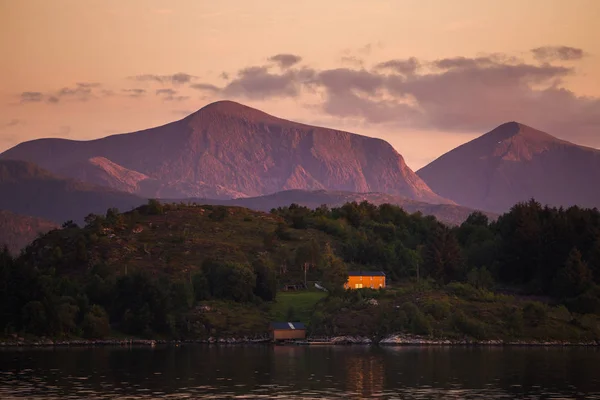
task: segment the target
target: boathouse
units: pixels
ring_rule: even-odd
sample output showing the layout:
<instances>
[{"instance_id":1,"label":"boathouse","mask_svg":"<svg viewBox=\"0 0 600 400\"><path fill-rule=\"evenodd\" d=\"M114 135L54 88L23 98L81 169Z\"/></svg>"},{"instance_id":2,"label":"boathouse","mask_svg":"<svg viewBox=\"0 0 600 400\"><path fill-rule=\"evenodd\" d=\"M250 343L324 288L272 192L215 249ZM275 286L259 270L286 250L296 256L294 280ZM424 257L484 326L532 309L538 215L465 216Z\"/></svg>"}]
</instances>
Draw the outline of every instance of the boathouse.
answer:
<instances>
[{"instance_id":1,"label":"boathouse","mask_svg":"<svg viewBox=\"0 0 600 400\"><path fill-rule=\"evenodd\" d=\"M386 277L384 272L380 271L348 271L348 280L344 286L347 289L355 289L368 288L377 289L386 287Z\"/></svg>"},{"instance_id":2,"label":"boathouse","mask_svg":"<svg viewBox=\"0 0 600 400\"><path fill-rule=\"evenodd\" d=\"M300 322L272 322L270 325L270 338L275 341L278 340L306 339L306 328L304 324Z\"/></svg>"}]
</instances>

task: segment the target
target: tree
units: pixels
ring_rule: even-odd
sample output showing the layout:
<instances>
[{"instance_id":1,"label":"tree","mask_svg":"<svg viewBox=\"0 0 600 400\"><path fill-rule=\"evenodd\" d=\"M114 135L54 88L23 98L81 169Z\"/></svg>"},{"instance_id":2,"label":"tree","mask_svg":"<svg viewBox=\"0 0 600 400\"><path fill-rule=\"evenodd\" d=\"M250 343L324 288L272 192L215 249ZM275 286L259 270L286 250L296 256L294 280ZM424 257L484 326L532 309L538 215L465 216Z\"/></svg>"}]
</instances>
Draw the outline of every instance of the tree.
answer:
<instances>
[{"instance_id":1,"label":"tree","mask_svg":"<svg viewBox=\"0 0 600 400\"><path fill-rule=\"evenodd\" d=\"M449 229L443 226L439 226L432 234L430 239L424 248L424 257L423 255L424 266L429 275L439 282L447 283L462 278L463 270L463 263L461 249L455 236Z\"/></svg>"},{"instance_id":2,"label":"tree","mask_svg":"<svg viewBox=\"0 0 600 400\"><path fill-rule=\"evenodd\" d=\"M48 320L46 311L44 305L39 301L30 301L25 305L21 311L24 328L29 332L34 334L41 335L48 333Z\"/></svg>"},{"instance_id":3,"label":"tree","mask_svg":"<svg viewBox=\"0 0 600 400\"><path fill-rule=\"evenodd\" d=\"M338 257L334 254L329 243L326 243L323 253L323 259L322 263L323 267L323 271L322 282L325 288L331 293L338 293L343 290L344 285L348 279L348 272L345 263Z\"/></svg>"},{"instance_id":4,"label":"tree","mask_svg":"<svg viewBox=\"0 0 600 400\"><path fill-rule=\"evenodd\" d=\"M251 301L253 297L256 284L256 275L253 270L249 265L244 264L230 263L223 270L226 274L226 285L223 289L223 293L227 293L228 297L237 302L242 302Z\"/></svg>"},{"instance_id":5,"label":"tree","mask_svg":"<svg viewBox=\"0 0 600 400\"><path fill-rule=\"evenodd\" d=\"M147 213L150 215L159 215L164 213L164 208L162 204L156 199L151 199L148 201L147 208Z\"/></svg>"},{"instance_id":6,"label":"tree","mask_svg":"<svg viewBox=\"0 0 600 400\"><path fill-rule=\"evenodd\" d=\"M317 241L313 237L308 243L304 244L296 249L295 256L295 264L301 266L304 274L304 280L305 288L307 285L307 274L310 269L315 269L320 261L321 252L320 247Z\"/></svg>"},{"instance_id":7,"label":"tree","mask_svg":"<svg viewBox=\"0 0 600 400\"><path fill-rule=\"evenodd\" d=\"M256 275L256 285L254 291L255 295L266 301L274 301L276 297L277 287L277 279L275 269L275 265L267 253L261 253L256 259L253 264L254 271Z\"/></svg>"},{"instance_id":8,"label":"tree","mask_svg":"<svg viewBox=\"0 0 600 400\"><path fill-rule=\"evenodd\" d=\"M211 293L210 292L210 288L209 283L205 275L202 271L197 271L192 277L192 283L195 301L201 301L210 298Z\"/></svg>"},{"instance_id":9,"label":"tree","mask_svg":"<svg viewBox=\"0 0 600 400\"><path fill-rule=\"evenodd\" d=\"M107 337L110 333L110 327L108 315L102 307L98 305L92 305L89 311L85 315L83 319L82 325L84 337L91 339L101 339Z\"/></svg>"},{"instance_id":10,"label":"tree","mask_svg":"<svg viewBox=\"0 0 600 400\"><path fill-rule=\"evenodd\" d=\"M581 254L577 248L573 248L570 253L568 258L563 268L560 269L556 275L555 282L555 288L556 294L562 297L574 297L584 292L592 283L592 273L583 259Z\"/></svg>"},{"instance_id":11,"label":"tree","mask_svg":"<svg viewBox=\"0 0 600 400\"><path fill-rule=\"evenodd\" d=\"M179 311L185 311L189 310L192 306L194 302L194 292L193 285L187 281L177 281L172 283L171 282L170 292L171 306L174 310Z\"/></svg>"}]
</instances>

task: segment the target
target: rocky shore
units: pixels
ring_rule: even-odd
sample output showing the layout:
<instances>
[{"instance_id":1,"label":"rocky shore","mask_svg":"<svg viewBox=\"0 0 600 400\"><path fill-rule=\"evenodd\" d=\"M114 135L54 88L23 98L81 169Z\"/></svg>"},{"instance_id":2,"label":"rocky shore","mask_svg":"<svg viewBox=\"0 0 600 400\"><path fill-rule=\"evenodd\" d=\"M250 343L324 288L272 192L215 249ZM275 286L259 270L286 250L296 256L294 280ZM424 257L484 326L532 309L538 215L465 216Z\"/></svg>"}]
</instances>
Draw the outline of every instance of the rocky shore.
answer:
<instances>
[{"instance_id":1,"label":"rocky shore","mask_svg":"<svg viewBox=\"0 0 600 400\"><path fill-rule=\"evenodd\" d=\"M319 344L340 345L369 345L392 346L518 346L600 346L600 341L572 342L553 340L542 341L520 340L506 341L502 340L444 339L437 339L405 334L394 334L377 341L369 337L353 336L345 336L310 338L306 341L296 343L303 345ZM267 337L243 338L214 338L190 340L164 340L142 339L114 339L92 340L79 339L63 340L39 339L28 339L17 337L8 339L0 339L0 347L81 347L104 346L146 346L153 347L157 345L211 344L227 345L244 344L268 344L272 341Z\"/></svg>"}]
</instances>

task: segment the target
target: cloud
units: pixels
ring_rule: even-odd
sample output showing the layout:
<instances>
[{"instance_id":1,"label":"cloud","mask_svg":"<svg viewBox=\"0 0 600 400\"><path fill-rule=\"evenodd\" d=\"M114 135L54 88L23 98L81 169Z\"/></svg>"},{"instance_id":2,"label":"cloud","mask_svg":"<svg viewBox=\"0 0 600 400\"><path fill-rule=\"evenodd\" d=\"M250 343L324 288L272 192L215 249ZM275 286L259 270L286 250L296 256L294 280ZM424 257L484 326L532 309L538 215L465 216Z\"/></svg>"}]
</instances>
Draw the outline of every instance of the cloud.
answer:
<instances>
[{"instance_id":1,"label":"cloud","mask_svg":"<svg viewBox=\"0 0 600 400\"><path fill-rule=\"evenodd\" d=\"M40 102L44 101L53 104L57 104L63 100L82 101L87 101L96 96L94 90L100 88L101 84L94 82L77 82L74 87L64 87L58 90L44 93L40 92L22 92L20 95L20 102L25 103Z\"/></svg>"},{"instance_id":2,"label":"cloud","mask_svg":"<svg viewBox=\"0 0 600 400\"><path fill-rule=\"evenodd\" d=\"M37 102L41 102L43 99L43 94L40 92L22 92L20 95L20 99L21 103Z\"/></svg>"},{"instance_id":3,"label":"cloud","mask_svg":"<svg viewBox=\"0 0 600 400\"><path fill-rule=\"evenodd\" d=\"M76 83L76 85L81 88L97 88L103 86L99 83L95 82L80 82Z\"/></svg>"},{"instance_id":4,"label":"cloud","mask_svg":"<svg viewBox=\"0 0 600 400\"><path fill-rule=\"evenodd\" d=\"M398 128L468 132L484 132L504 122L515 120L552 133L563 131L579 137L591 137L600 125L600 98L580 96L564 87L565 78L576 73L573 68L546 62L542 64L528 62L509 54L496 53L471 57L459 56L433 60L418 59L414 57L382 60L369 69L361 66L351 66L319 70L307 67L297 68L293 66L283 71L275 72L267 66L253 66L240 69L235 77L222 87L207 83L195 84L194 88L221 97L238 97L252 99L265 99L285 97L298 97L304 90L313 92L318 111L328 116L373 124L383 124ZM572 52L561 51L562 57L574 57Z\"/></svg>"},{"instance_id":5,"label":"cloud","mask_svg":"<svg viewBox=\"0 0 600 400\"><path fill-rule=\"evenodd\" d=\"M286 69L298 63L302 60L302 57L292 54L278 54L269 58L268 61L274 62L274 63L278 64L281 69Z\"/></svg>"},{"instance_id":6,"label":"cloud","mask_svg":"<svg viewBox=\"0 0 600 400\"><path fill-rule=\"evenodd\" d=\"M346 65L350 65L356 67L363 68L364 66L364 60L355 56L342 56L340 59L341 63Z\"/></svg>"},{"instance_id":7,"label":"cloud","mask_svg":"<svg viewBox=\"0 0 600 400\"><path fill-rule=\"evenodd\" d=\"M177 91L173 89L167 88L169 89L157 89L155 92L156 95L165 95L172 96L178 93L177 92Z\"/></svg>"},{"instance_id":8,"label":"cloud","mask_svg":"<svg viewBox=\"0 0 600 400\"><path fill-rule=\"evenodd\" d=\"M407 59L395 59L380 63L376 64L375 69L382 70L389 70L405 75L413 74L416 70L420 68L420 62L414 57Z\"/></svg>"},{"instance_id":9,"label":"cloud","mask_svg":"<svg viewBox=\"0 0 600 400\"><path fill-rule=\"evenodd\" d=\"M585 53L582 49L572 47L564 46L545 46L532 49L531 52L535 58L539 61L548 62L557 60L566 61L574 60L578 60L584 57Z\"/></svg>"},{"instance_id":10,"label":"cloud","mask_svg":"<svg viewBox=\"0 0 600 400\"><path fill-rule=\"evenodd\" d=\"M164 75L146 74L129 77L127 79L134 80L140 82L155 82L163 84L167 84L167 83L176 85L187 84L196 79L197 77L183 72L179 72L171 75Z\"/></svg>"},{"instance_id":11,"label":"cloud","mask_svg":"<svg viewBox=\"0 0 600 400\"><path fill-rule=\"evenodd\" d=\"M214 94L220 94L225 96L240 97L251 99L266 99L271 98L294 97L298 96L302 85L307 83L313 79L315 74L314 70L306 68L285 70L281 73L271 73L268 66L256 66L242 69L237 73L237 77L229 82L226 86L221 87L211 84L203 83L190 85L195 89Z\"/></svg>"},{"instance_id":12,"label":"cloud","mask_svg":"<svg viewBox=\"0 0 600 400\"><path fill-rule=\"evenodd\" d=\"M168 88L164 88L166 89L159 89L155 91L156 96L161 96L164 101L183 101L189 99L189 96L187 96L177 95L178 91Z\"/></svg>"},{"instance_id":13,"label":"cloud","mask_svg":"<svg viewBox=\"0 0 600 400\"><path fill-rule=\"evenodd\" d=\"M194 84L190 85L191 88L196 89L201 91L210 92L216 93L221 91L223 89L215 85L202 83L197 83L199 84Z\"/></svg>"},{"instance_id":14,"label":"cloud","mask_svg":"<svg viewBox=\"0 0 600 400\"><path fill-rule=\"evenodd\" d=\"M68 98L79 101L88 101L92 96L92 88L97 87L89 84L77 84L75 88L64 87L52 95L47 99L50 102L56 103L63 99Z\"/></svg>"},{"instance_id":15,"label":"cloud","mask_svg":"<svg viewBox=\"0 0 600 400\"><path fill-rule=\"evenodd\" d=\"M132 89L122 89L122 92L126 94L127 96L135 98L139 98L146 95L146 89L134 88Z\"/></svg>"}]
</instances>

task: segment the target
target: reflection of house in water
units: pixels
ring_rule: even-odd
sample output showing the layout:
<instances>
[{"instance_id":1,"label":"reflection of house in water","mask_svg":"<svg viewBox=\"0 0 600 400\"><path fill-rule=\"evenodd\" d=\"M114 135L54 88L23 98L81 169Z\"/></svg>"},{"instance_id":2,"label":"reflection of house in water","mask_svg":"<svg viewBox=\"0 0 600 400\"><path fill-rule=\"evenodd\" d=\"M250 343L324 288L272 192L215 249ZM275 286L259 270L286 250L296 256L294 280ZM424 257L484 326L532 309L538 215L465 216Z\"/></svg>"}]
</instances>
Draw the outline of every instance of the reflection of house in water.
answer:
<instances>
[{"instance_id":1,"label":"reflection of house in water","mask_svg":"<svg viewBox=\"0 0 600 400\"><path fill-rule=\"evenodd\" d=\"M383 358L372 355L363 354L347 358L349 359L345 360L346 378L346 390L362 397L369 397L375 394L382 392L384 387L385 371L384 362Z\"/></svg>"}]
</instances>

